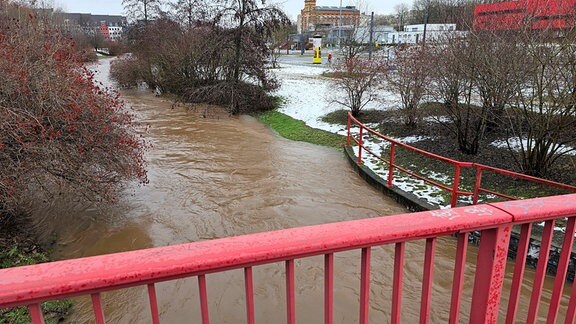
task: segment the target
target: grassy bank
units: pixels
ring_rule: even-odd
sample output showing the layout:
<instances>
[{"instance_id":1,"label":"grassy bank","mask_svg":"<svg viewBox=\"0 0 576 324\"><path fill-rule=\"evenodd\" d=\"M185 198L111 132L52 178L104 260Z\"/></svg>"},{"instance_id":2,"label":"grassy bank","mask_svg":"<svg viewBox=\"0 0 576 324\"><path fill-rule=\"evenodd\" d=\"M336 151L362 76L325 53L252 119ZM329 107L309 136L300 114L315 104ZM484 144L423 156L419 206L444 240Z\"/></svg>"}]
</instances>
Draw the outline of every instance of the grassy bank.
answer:
<instances>
[{"instance_id":1,"label":"grassy bank","mask_svg":"<svg viewBox=\"0 0 576 324\"><path fill-rule=\"evenodd\" d=\"M290 117L277 111L269 111L255 116L258 120L272 128L281 136L290 140L299 141L325 146L339 148L345 143L345 138L344 136L317 129L312 128L308 126L302 121Z\"/></svg>"},{"instance_id":2,"label":"grassy bank","mask_svg":"<svg viewBox=\"0 0 576 324\"><path fill-rule=\"evenodd\" d=\"M7 224L4 222L0 222L0 269L36 264L50 261L48 254L42 247L31 239L32 235L29 233L21 231L23 225ZM42 304L42 308L45 318L46 323L59 323L71 310L72 304L70 300L66 300L46 302ZM26 307L16 307L18 308L0 309L0 324L22 324L31 322L30 316Z\"/></svg>"}]
</instances>

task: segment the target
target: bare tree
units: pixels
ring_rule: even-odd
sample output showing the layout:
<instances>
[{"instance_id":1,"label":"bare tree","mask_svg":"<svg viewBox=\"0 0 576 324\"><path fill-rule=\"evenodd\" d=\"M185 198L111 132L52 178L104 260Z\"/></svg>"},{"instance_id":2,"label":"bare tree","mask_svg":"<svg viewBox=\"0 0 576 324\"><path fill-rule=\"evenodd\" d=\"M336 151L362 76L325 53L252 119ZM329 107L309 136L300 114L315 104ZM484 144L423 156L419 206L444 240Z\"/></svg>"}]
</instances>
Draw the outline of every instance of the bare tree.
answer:
<instances>
[{"instance_id":1,"label":"bare tree","mask_svg":"<svg viewBox=\"0 0 576 324\"><path fill-rule=\"evenodd\" d=\"M267 43L273 33L290 23L285 14L275 7L264 7L251 0L234 1L230 0L208 1L202 0L201 5L201 15L196 17L195 23L187 28L168 18L163 18L139 28L134 28L133 59L123 61L114 66L113 73L117 80L126 85L132 85L141 80L151 86L166 92L176 94L180 100L188 102L201 102L228 106L230 113L235 114L242 112L269 109L273 108L273 102L266 94L277 87L278 83L267 67L270 49ZM148 67L138 70L138 65ZM131 77L140 78L132 81Z\"/></svg>"},{"instance_id":2,"label":"bare tree","mask_svg":"<svg viewBox=\"0 0 576 324\"><path fill-rule=\"evenodd\" d=\"M439 117L438 121L451 131L456 137L459 150L466 154L477 154L480 143L484 135L485 123L481 117L481 107L472 106L472 97L474 89L472 78L474 74L477 51L473 43L464 38L447 37L442 40L440 45L432 46L429 53L431 57L430 74L431 78L430 89L433 98L443 103L448 118L447 122Z\"/></svg>"},{"instance_id":3,"label":"bare tree","mask_svg":"<svg viewBox=\"0 0 576 324\"><path fill-rule=\"evenodd\" d=\"M155 19L161 12L162 0L122 0L122 4L129 17L134 20L143 20L146 25L151 19Z\"/></svg>"},{"instance_id":4,"label":"bare tree","mask_svg":"<svg viewBox=\"0 0 576 324\"><path fill-rule=\"evenodd\" d=\"M429 72L430 64L429 56L427 54L427 46L397 46L393 63L394 71L388 73L388 84L391 89L396 91L400 95L402 105L400 109L406 126L414 128L416 127L421 118L421 112L419 106L426 93L429 82L430 76Z\"/></svg>"},{"instance_id":5,"label":"bare tree","mask_svg":"<svg viewBox=\"0 0 576 324\"><path fill-rule=\"evenodd\" d=\"M508 142L509 146L514 149L519 146L519 153L514 155L523 171L528 174L539 176L545 176L549 174L557 160L561 157L576 150L576 139L573 134L576 127L576 57L575 38L572 31L567 31L565 37L557 38L551 42L542 42L543 39L548 39L554 34L544 30L542 33L526 32L519 34L523 39L521 46L525 51L522 62L527 68L524 76L528 81L525 86L517 91L511 108L507 110L507 114L509 122L508 126L512 135Z\"/></svg>"},{"instance_id":6,"label":"bare tree","mask_svg":"<svg viewBox=\"0 0 576 324\"><path fill-rule=\"evenodd\" d=\"M388 69L388 65L386 61L377 57L370 59L359 56L340 61L332 65L334 77L332 82L337 90L339 90L345 94L344 99L333 99L333 101L348 108L354 117L358 117L366 105L377 98L377 93L380 89Z\"/></svg>"},{"instance_id":7,"label":"bare tree","mask_svg":"<svg viewBox=\"0 0 576 324\"><path fill-rule=\"evenodd\" d=\"M178 0L174 3L170 3L170 7L174 12L177 21L188 28L191 29L196 21L204 21L207 17L207 8L202 4L202 0Z\"/></svg>"},{"instance_id":8,"label":"bare tree","mask_svg":"<svg viewBox=\"0 0 576 324\"><path fill-rule=\"evenodd\" d=\"M285 25L289 25L290 21L284 12L274 6L260 6L256 0L218 0L217 5L219 14L215 17L216 24L230 29L232 33L233 57L231 62L232 76L228 81L232 82L232 89L239 84L244 76L258 81L259 85L265 89L271 89L273 77L262 68L269 49L266 45L265 41L272 31ZM240 100L236 100L237 95L233 95L230 105L230 111L235 114L240 112ZM235 89L233 93L238 94Z\"/></svg>"},{"instance_id":9,"label":"bare tree","mask_svg":"<svg viewBox=\"0 0 576 324\"><path fill-rule=\"evenodd\" d=\"M399 4L394 7L394 8L396 15L397 22L396 29L399 31L403 30L405 24L406 24L409 14L410 9L409 8L406 4Z\"/></svg>"}]
</instances>

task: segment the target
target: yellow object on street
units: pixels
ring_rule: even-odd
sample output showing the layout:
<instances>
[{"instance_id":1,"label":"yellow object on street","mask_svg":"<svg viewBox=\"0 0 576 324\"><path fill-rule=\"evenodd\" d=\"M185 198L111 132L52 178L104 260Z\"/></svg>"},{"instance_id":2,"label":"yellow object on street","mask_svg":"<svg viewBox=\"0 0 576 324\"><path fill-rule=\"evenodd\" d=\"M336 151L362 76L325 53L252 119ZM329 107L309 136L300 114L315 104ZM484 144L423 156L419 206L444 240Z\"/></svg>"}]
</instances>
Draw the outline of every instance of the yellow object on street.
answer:
<instances>
[{"instance_id":1,"label":"yellow object on street","mask_svg":"<svg viewBox=\"0 0 576 324\"><path fill-rule=\"evenodd\" d=\"M316 47L318 48L315 48L315 53L313 59L313 64L320 64L322 63L321 56L321 52L320 47Z\"/></svg>"}]
</instances>

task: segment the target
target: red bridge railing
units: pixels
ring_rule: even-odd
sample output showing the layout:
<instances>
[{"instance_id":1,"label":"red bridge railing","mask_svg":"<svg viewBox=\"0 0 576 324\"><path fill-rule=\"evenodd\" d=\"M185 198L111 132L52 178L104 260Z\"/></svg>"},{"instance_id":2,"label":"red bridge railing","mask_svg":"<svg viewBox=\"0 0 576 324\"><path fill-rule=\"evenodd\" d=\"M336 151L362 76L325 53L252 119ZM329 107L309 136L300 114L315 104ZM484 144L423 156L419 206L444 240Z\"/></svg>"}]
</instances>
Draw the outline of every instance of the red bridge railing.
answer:
<instances>
[{"instance_id":1,"label":"red bridge railing","mask_svg":"<svg viewBox=\"0 0 576 324\"><path fill-rule=\"evenodd\" d=\"M515 322L533 222L544 222L540 252L530 298L526 323L537 322L542 296L543 284L549 262L549 252L555 227L563 226L565 234L562 240L555 281L546 316L548 323L556 323L574 241L576 218L576 194L463 207L319 225L170 246L6 269L0 271L0 308L27 305L34 323L44 323L40 305L44 301L83 295L91 295L96 323L105 323L105 317L101 297L101 292L147 285L152 323L160 323L160 318L155 285L160 282L195 276L198 282L202 323L209 323L207 278L212 273L244 268L246 323L255 323L255 305L252 269L260 265L280 262L285 264L286 298L286 323L295 323L296 313L295 303L296 299L295 260L316 255L324 255L324 301L324 323L333 323L334 300L340 296L334 293L334 279L339 270L334 261L334 255L344 251L358 250L360 272L359 317L358 322L364 324L369 322L370 289L376 284L370 277L371 273L383 270L376 268L371 270L371 252L375 246L394 245L392 292L390 296L380 296L392 300L390 323L399 323L404 307L402 303L405 248L407 243L420 240L425 242L423 253L424 262L420 298L420 324L430 321L436 244L439 237L447 236L456 248L453 272L444 275L453 277L449 323L458 323L462 313L466 311L471 323L496 323L500 312L505 314L507 324ZM505 271L512 226L521 226L521 233L512 278L506 280ZM475 270L470 310L461 309L462 293L465 281L464 272L467 267ZM478 254L475 264L467 264L469 233L480 231ZM576 289L572 289L565 317L565 323L574 323L576 307ZM504 282L508 280L510 285L508 306L500 305Z\"/></svg>"},{"instance_id":2,"label":"red bridge railing","mask_svg":"<svg viewBox=\"0 0 576 324\"><path fill-rule=\"evenodd\" d=\"M566 193L572 193L576 192L576 187L527 175L476 163L458 161L434 154L414 147L401 142L371 129L360 122L349 113L348 115L347 136L347 146L350 146L353 142L358 145L357 164L363 164L363 152L367 152L374 157L388 165L387 180L387 186L393 186L394 176L394 171L397 170L409 176L423 181L429 185L436 187L451 193L450 206L455 207L460 196L471 196L473 205L478 204L480 194L489 194L507 200L514 200L522 198L491 189L482 186L482 178L484 173L489 172L514 179L518 179L552 188L560 189ZM454 170L451 184L446 184L436 180L427 177L415 171L410 170L396 162L397 148L403 148L418 155L438 161L450 165ZM365 145L364 137L366 134L385 141L390 145L388 157L378 154ZM476 169L473 175L474 179L465 179L462 171L466 168ZM470 183L473 183L471 191L463 190L461 184L465 180ZM360 129L357 137L352 134L351 129L354 125Z\"/></svg>"}]
</instances>

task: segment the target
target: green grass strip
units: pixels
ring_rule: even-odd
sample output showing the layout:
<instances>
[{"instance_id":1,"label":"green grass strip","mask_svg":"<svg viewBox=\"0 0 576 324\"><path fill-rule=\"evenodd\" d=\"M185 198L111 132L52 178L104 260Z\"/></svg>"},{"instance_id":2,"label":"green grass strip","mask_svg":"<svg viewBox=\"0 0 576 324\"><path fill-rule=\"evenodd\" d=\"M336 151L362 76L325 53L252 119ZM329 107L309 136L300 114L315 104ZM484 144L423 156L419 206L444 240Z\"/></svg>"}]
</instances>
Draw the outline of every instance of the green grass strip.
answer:
<instances>
[{"instance_id":1,"label":"green grass strip","mask_svg":"<svg viewBox=\"0 0 576 324\"><path fill-rule=\"evenodd\" d=\"M270 111L259 114L255 116L258 120L276 131L281 136L287 139L305 142L330 147L340 148L345 142L345 137L337 134L307 126L304 122L288 116L277 111Z\"/></svg>"}]
</instances>

